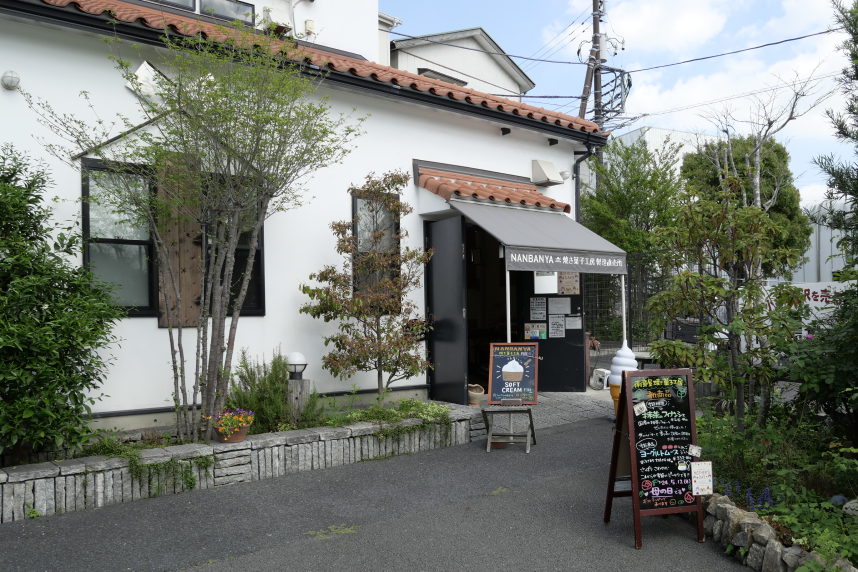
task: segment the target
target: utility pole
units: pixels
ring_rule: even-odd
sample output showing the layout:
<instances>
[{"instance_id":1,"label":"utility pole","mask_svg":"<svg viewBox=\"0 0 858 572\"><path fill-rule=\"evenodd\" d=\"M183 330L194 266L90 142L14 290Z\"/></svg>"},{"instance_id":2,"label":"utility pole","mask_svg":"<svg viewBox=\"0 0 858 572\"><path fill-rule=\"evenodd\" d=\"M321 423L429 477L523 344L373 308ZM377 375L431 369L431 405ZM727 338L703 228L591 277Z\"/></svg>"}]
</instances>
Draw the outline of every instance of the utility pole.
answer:
<instances>
[{"instance_id":1,"label":"utility pole","mask_svg":"<svg viewBox=\"0 0 858 572\"><path fill-rule=\"evenodd\" d=\"M603 121L601 110L601 72L599 68L601 67L601 46L600 19L602 15L602 0L593 0L593 35L592 46L590 51L579 113L579 117L583 119L585 117L591 91L591 86L595 87L594 92L595 119L601 130Z\"/></svg>"}]
</instances>

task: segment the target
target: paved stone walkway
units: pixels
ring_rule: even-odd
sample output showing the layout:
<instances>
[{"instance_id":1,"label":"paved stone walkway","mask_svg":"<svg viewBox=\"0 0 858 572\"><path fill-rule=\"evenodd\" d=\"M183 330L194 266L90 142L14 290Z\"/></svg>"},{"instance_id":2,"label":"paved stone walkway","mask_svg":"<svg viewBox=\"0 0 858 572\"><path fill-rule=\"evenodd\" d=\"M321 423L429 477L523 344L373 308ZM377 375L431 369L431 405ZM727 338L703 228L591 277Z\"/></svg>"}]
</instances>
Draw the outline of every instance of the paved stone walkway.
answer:
<instances>
[{"instance_id":1,"label":"paved stone walkway","mask_svg":"<svg viewBox=\"0 0 858 572\"><path fill-rule=\"evenodd\" d=\"M535 430L591 419L610 419L614 417L614 405L608 389L595 391L588 388L587 392L577 393L538 392L537 405L532 406ZM513 430L522 431L526 429L524 416L516 416L513 420ZM508 422L506 418L496 416L503 428L508 428ZM485 404L485 396L482 403Z\"/></svg>"}]
</instances>

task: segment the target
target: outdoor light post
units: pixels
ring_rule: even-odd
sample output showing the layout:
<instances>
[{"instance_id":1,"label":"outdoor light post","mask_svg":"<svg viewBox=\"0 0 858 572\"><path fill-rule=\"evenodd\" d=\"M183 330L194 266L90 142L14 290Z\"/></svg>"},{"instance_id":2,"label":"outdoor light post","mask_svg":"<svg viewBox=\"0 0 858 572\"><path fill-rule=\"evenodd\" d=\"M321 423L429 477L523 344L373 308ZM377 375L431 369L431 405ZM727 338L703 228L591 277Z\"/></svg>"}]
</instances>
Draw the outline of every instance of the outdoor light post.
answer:
<instances>
[{"instance_id":1,"label":"outdoor light post","mask_svg":"<svg viewBox=\"0 0 858 572\"><path fill-rule=\"evenodd\" d=\"M303 378L302 374L307 366L307 361L303 354L296 352L290 353L287 358L288 364L288 369L290 373L290 380L302 380Z\"/></svg>"}]
</instances>

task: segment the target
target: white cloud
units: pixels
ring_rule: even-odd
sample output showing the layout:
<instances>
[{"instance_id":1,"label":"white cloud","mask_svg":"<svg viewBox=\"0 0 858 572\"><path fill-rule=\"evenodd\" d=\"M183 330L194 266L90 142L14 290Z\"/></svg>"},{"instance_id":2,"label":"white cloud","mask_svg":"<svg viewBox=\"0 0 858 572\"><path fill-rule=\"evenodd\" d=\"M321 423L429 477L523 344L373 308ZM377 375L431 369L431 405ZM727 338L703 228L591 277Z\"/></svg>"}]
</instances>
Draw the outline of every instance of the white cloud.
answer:
<instances>
[{"instance_id":1,"label":"white cloud","mask_svg":"<svg viewBox=\"0 0 858 572\"><path fill-rule=\"evenodd\" d=\"M608 17L610 22L609 30L614 29L625 37L627 50L642 53L653 52L663 54L679 55L693 53L696 49L721 33L732 11L736 9L736 2L727 2L719 0L696 0L692 2L678 2L674 0L635 0L609 5Z\"/></svg>"},{"instance_id":2,"label":"white cloud","mask_svg":"<svg viewBox=\"0 0 858 572\"><path fill-rule=\"evenodd\" d=\"M823 184L811 184L799 188L799 191L801 199L801 207L807 207L818 204L824 201L827 188L827 186Z\"/></svg>"}]
</instances>

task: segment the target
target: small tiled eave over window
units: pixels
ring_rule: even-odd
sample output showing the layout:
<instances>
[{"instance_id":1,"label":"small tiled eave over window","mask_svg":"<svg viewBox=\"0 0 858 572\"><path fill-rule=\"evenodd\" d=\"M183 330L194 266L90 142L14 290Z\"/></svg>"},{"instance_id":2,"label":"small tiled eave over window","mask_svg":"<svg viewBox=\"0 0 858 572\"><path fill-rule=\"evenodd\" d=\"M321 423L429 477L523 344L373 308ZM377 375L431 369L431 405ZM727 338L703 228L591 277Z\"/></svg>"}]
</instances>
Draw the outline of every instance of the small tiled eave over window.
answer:
<instances>
[{"instance_id":1,"label":"small tiled eave over window","mask_svg":"<svg viewBox=\"0 0 858 572\"><path fill-rule=\"evenodd\" d=\"M427 190L447 200L453 199L470 200L478 203L515 206L550 212L571 213L571 206L539 193L536 186L453 173L420 167L418 186Z\"/></svg>"}]
</instances>

